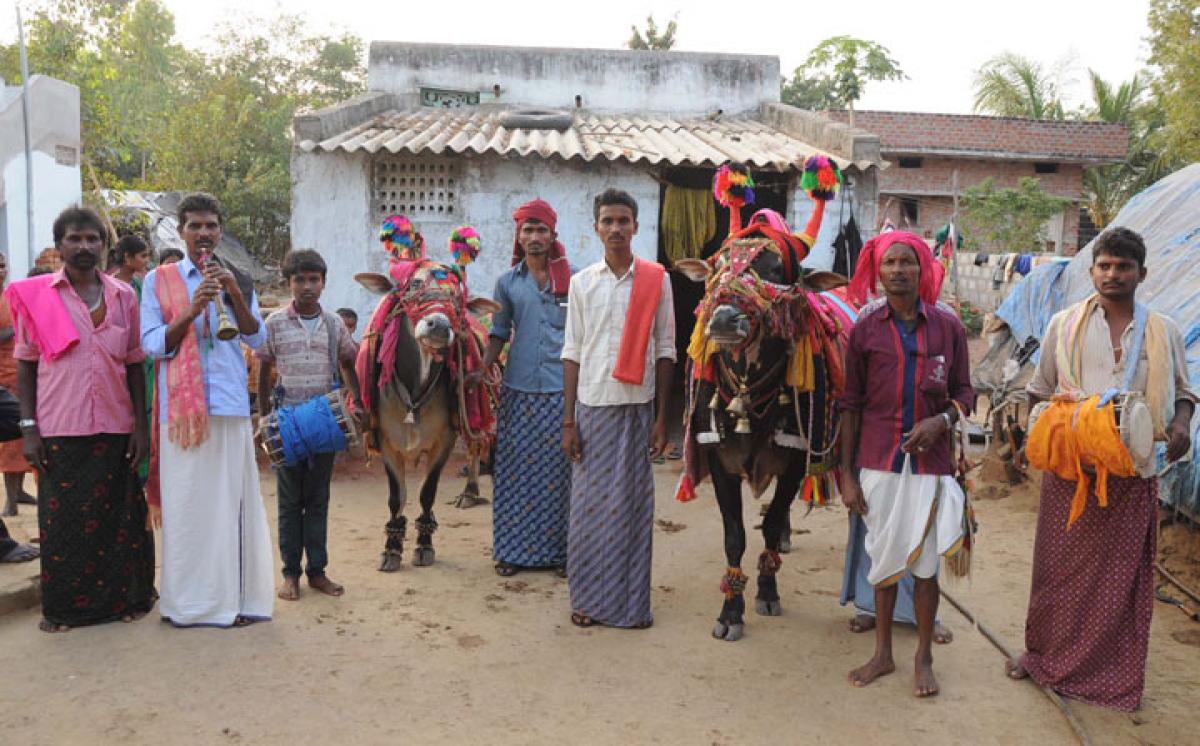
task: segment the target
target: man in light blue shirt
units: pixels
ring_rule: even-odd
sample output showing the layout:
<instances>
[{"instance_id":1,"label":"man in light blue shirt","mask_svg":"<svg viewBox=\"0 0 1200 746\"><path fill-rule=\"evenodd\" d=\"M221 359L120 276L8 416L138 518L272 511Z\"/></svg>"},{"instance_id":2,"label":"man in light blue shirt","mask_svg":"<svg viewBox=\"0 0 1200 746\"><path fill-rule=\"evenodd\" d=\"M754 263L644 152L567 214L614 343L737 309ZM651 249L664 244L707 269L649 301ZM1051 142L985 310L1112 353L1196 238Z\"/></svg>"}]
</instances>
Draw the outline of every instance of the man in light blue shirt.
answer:
<instances>
[{"instance_id":1,"label":"man in light blue shirt","mask_svg":"<svg viewBox=\"0 0 1200 746\"><path fill-rule=\"evenodd\" d=\"M274 596L271 539L260 493L250 416L247 371L241 344L257 349L266 335L253 287L241 287L234 275L215 261L213 255L222 235L222 213L216 198L206 194L191 194L178 205L179 231L187 246L187 256L178 263L158 267L145 280L141 305L142 345L147 356L157 360L155 460L148 492L159 491L162 511L154 518L161 521L163 554L160 605L161 617L178 626L242 626L271 618ZM224 316L237 332L227 340L219 337Z\"/></svg>"},{"instance_id":2,"label":"man in light blue shirt","mask_svg":"<svg viewBox=\"0 0 1200 746\"><path fill-rule=\"evenodd\" d=\"M506 343L509 347L497 421L497 440L493 478L495 489L493 554L497 574L508 577L525 568L552 568L561 575L565 574L570 490L570 465L559 445L560 424L563 418L563 368L561 360L571 268L555 232L557 216L547 203L537 199L517 209L513 216L517 223L512 269L498 278L493 296L502 309L493 316L484 370L498 360Z\"/></svg>"}]
</instances>

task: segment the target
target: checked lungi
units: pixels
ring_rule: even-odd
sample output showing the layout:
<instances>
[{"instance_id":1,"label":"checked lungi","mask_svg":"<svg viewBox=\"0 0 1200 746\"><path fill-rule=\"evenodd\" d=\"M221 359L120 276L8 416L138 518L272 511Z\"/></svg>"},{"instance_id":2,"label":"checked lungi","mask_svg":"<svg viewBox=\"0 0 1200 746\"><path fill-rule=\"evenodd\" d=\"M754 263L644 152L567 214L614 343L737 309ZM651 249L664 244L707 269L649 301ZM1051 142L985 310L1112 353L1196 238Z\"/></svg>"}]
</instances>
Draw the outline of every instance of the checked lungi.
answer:
<instances>
[{"instance_id":1,"label":"checked lungi","mask_svg":"<svg viewBox=\"0 0 1200 746\"><path fill-rule=\"evenodd\" d=\"M561 445L561 425L563 417L563 395L559 393L527 393L505 386L501 392L494 473L493 556L496 561L523 567L554 567L566 564L571 469Z\"/></svg>"},{"instance_id":2,"label":"checked lungi","mask_svg":"<svg viewBox=\"0 0 1200 746\"><path fill-rule=\"evenodd\" d=\"M650 607L654 480L648 448L653 419L653 403L636 404L593 407L577 404L576 423L582 443L583 458L573 466L570 522L568 572L572 609L608 626L629 627L652 623Z\"/></svg>"}]
</instances>

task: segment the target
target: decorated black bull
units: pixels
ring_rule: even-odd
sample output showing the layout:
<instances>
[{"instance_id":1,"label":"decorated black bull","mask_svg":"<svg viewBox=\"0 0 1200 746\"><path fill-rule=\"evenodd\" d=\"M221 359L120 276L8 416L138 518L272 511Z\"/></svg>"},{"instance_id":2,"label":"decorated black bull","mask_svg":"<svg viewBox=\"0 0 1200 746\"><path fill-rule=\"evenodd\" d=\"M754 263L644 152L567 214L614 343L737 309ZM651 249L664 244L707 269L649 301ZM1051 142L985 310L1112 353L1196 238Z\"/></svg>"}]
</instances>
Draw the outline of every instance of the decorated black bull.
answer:
<instances>
[{"instance_id":1,"label":"decorated black bull","mask_svg":"<svg viewBox=\"0 0 1200 746\"><path fill-rule=\"evenodd\" d=\"M689 349L684 472L676 496L681 500L693 499L697 484L710 473L723 521L727 569L721 584L725 598L713 635L728 641L740 640L744 630L744 590L748 580L740 566L746 546L740 486L747 480L756 499L776 480L775 492L762 521L765 548L757 560L757 612L775 616L782 612L776 580L789 509L798 492L810 505L826 502L837 492L834 468L837 429L833 406L842 384L842 356L848 329L834 309L838 301L821 292L846 284L843 277L825 272L807 272L800 265L819 229L824 203L835 191L841 175L828 159L806 163L805 185L817 204L804 234L792 234L777 212L761 210L744 230L734 219L731 234L718 253L706 261L690 259L677 262L675 267L692 279L706 284ZM736 213L745 197L730 182L747 183L749 174L735 166L718 174L717 196Z\"/></svg>"},{"instance_id":2,"label":"decorated black bull","mask_svg":"<svg viewBox=\"0 0 1200 746\"><path fill-rule=\"evenodd\" d=\"M467 488L455 501L461 509L480 503L478 482L479 460L489 449L494 433L493 413L498 373L484 370L483 385L469 389L463 384L468 373L481 367L483 331L471 314L497 311L499 306L487 298L468 299L463 267L436 263L425 258L420 236L402 216L393 216L390 234L394 243L407 239L402 251L389 247L395 257L388 276L376 273L360 273L354 278L367 289L385 294L371 318L358 359L358 373L368 416L368 446L382 454L388 476L390 512L380 570L389 572L400 569L407 521L403 513L406 501L406 463L416 464L424 455L427 467L420 493L421 513L416 520L417 542L412 564L419 566L432 564L435 554L431 538L438 525L432 510L441 472L460 434L467 443L469 459ZM385 245L390 226L385 220Z\"/></svg>"}]
</instances>

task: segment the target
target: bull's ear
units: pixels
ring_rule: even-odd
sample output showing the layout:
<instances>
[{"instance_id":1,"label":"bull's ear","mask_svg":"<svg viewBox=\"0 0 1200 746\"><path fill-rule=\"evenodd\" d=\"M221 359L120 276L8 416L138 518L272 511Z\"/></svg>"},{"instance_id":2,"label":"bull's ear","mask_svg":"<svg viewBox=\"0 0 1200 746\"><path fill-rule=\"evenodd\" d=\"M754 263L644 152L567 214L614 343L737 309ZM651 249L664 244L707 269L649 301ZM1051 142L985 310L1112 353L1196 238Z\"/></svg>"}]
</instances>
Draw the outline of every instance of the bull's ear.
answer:
<instances>
[{"instance_id":1,"label":"bull's ear","mask_svg":"<svg viewBox=\"0 0 1200 746\"><path fill-rule=\"evenodd\" d=\"M849 281L843 276L834 272L822 271L815 271L805 275L803 279L803 284L807 287L818 292L829 290L847 285Z\"/></svg>"},{"instance_id":2,"label":"bull's ear","mask_svg":"<svg viewBox=\"0 0 1200 746\"><path fill-rule=\"evenodd\" d=\"M467 303L467 308L469 312L478 315L489 313L495 313L501 310L500 304L486 297L473 297Z\"/></svg>"},{"instance_id":3,"label":"bull's ear","mask_svg":"<svg viewBox=\"0 0 1200 746\"><path fill-rule=\"evenodd\" d=\"M386 294L394 289L394 284L390 278L382 274L369 272L355 274L353 279L369 291L382 294Z\"/></svg>"},{"instance_id":4,"label":"bull's ear","mask_svg":"<svg viewBox=\"0 0 1200 746\"><path fill-rule=\"evenodd\" d=\"M683 274L689 279L696 282L704 282L708 279L712 272L711 266L706 262L699 259L689 258L685 258L677 261L673 264L673 269Z\"/></svg>"}]
</instances>

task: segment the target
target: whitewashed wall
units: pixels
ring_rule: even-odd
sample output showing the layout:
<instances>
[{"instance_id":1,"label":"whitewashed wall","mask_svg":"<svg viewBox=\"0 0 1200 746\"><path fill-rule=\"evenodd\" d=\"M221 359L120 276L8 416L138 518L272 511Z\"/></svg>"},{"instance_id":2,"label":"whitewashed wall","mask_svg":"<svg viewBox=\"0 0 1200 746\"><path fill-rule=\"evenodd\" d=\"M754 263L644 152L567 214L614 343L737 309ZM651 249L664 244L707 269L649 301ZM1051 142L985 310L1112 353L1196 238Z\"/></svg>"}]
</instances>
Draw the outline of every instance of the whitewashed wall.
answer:
<instances>
[{"instance_id":1,"label":"whitewashed wall","mask_svg":"<svg viewBox=\"0 0 1200 746\"><path fill-rule=\"evenodd\" d=\"M594 197L609 186L629 191L639 203L640 230L634 240L634 253L648 259L656 258L658 239L659 183L650 174L622 163L574 164L531 158L486 157L463 160L461 212L454 220L418 220L416 225L425 238L430 258L449 263L448 239L453 230L464 223L474 226L481 236L482 248L479 258L468 267L468 282L473 295L491 296L497 278L510 267L515 225L510 214L528 199L541 198L550 203L559 214L558 233L572 263L581 268L602 259L603 247L593 230L592 205ZM370 165L366 155L297 153L293 156L293 198L292 241L295 248L315 248L324 256L330 268L323 304L326 308L351 307L360 314L360 328L378 300L352 280L354 274L365 271L386 272L387 255L378 239L378 222L370 214Z\"/></svg>"}]
</instances>

